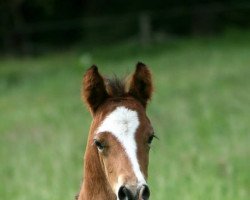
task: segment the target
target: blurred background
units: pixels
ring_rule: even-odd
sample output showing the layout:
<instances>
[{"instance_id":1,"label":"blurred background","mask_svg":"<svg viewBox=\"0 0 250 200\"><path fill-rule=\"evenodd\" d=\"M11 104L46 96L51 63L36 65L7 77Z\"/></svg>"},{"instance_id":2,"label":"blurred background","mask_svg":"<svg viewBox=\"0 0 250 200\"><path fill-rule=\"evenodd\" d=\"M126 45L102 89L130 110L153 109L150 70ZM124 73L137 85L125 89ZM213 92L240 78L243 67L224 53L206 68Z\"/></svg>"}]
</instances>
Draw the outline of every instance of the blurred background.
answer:
<instances>
[{"instance_id":1,"label":"blurred background","mask_svg":"<svg viewBox=\"0 0 250 200\"><path fill-rule=\"evenodd\" d=\"M25 54L29 54L33 55L50 50L64 48L81 43L82 45L105 44L122 41L130 39L139 40L143 45L147 44L151 41L156 41L160 42L172 37L193 36L200 36L216 34L230 27L235 27L245 29L250 26L250 4L247 0L233 1L219 0L221 1L212 0L200 1L196 0L188 1L181 0L171 1L165 1L157 0L153 2L148 0L144 1L140 0L103 0L99 1L77 0L67 1L51 0L10 0L1 2L1 14L0 45L2 52L6 53Z\"/></svg>"},{"instance_id":2,"label":"blurred background","mask_svg":"<svg viewBox=\"0 0 250 200\"><path fill-rule=\"evenodd\" d=\"M1 179L0 190L0 199L15 199L20 200L73 199L80 188L83 167L82 163L91 117L81 101L80 91L83 72L93 64L97 64L101 73L112 77L114 73L122 77L133 72L136 63L141 60L150 67L154 78L155 90L153 98L148 108L148 115L160 140L155 140L151 150L149 172L149 183L153 200L169 199L176 200L182 199L187 200L203 199L220 200L247 200L250 196L250 147L250 80L250 2L246 0L232 1L221 0L191 1L177 0L173 1L125 0L7 0L0 3L0 175Z\"/></svg>"}]
</instances>

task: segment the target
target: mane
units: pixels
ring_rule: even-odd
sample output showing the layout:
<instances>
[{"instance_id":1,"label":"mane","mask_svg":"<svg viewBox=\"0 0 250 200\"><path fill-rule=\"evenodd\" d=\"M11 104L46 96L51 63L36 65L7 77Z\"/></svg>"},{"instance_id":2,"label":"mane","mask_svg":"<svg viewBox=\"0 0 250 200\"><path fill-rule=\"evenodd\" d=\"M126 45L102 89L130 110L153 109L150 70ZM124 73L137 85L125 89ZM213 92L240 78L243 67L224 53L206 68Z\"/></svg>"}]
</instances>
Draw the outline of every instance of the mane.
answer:
<instances>
[{"instance_id":1,"label":"mane","mask_svg":"<svg viewBox=\"0 0 250 200\"><path fill-rule=\"evenodd\" d=\"M119 78L115 75L111 78L105 78L105 84L108 95L112 97L125 97L127 93L126 90L125 78Z\"/></svg>"}]
</instances>

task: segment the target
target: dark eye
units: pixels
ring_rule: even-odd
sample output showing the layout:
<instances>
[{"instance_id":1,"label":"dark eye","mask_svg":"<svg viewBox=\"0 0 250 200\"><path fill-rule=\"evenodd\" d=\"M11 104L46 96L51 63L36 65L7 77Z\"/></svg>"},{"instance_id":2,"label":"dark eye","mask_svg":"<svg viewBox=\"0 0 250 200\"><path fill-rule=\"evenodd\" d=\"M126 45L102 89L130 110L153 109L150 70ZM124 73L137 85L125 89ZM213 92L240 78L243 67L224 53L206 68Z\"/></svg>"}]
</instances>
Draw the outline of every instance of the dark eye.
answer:
<instances>
[{"instance_id":1,"label":"dark eye","mask_svg":"<svg viewBox=\"0 0 250 200\"><path fill-rule=\"evenodd\" d=\"M94 141L94 145L95 144L99 151L103 151L104 147L105 148L104 144L99 141L95 139Z\"/></svg>"},{"instance_id":2,"label":"dark eye","mask_svg":"<svg viewBox=\"0 0 250 200\"><path fill-rule=\"evenodd\" d=\"M159 139L155 134L151 134L148 139L148 141L147 141L149 146L150 146L154 138Z\"/></svg>"},{"instance_id":3,"label":"dark eye","mask_svg":"<svg viewBox=\"0 0 250 200\"><path fill-rule=\"evenodd\" d=\"M153 135L151 135L148 139L148 144L150 145L152 142L155 136Z\"/></svg>"}]
</instances>

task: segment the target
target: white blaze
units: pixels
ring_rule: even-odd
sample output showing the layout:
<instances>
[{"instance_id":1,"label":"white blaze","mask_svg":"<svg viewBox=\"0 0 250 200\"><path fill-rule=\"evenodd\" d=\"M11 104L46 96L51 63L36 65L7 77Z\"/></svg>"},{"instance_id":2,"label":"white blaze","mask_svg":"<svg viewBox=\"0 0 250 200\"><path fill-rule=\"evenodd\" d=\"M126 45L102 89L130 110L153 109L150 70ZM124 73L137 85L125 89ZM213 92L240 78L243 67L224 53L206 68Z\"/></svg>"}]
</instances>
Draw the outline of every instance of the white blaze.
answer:
<instances>
[{"instance_id":1,"label":"white blaze","mask_svg":"<svg viewBox=\"0 0 250 200\"><path fill-rule=\"evenodd\" d=\"M122 145L125 150L130 161L136 177L137 177L139 184L145 184L146 182L144 177L140 169L137 158L137 148L135 140L135 135L136 131L139 126L139 121L137 112L124 107L125 106L120 106L122 107L118 107L108 115L106 117L101 124L97 130L97 134L104 132L109 132L117 138L118 140Z\"/></svg>"}]
</instances>

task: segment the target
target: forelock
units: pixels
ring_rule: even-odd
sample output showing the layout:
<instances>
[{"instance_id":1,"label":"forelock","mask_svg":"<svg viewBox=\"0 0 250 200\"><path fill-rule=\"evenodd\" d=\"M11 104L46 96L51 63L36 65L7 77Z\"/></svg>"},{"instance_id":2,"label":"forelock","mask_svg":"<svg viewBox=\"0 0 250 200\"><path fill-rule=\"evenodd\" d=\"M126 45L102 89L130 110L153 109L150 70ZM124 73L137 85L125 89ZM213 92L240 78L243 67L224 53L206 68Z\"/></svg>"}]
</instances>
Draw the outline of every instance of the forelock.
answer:
<instances>
[{"instance_id":1,"label":"forelock","mask_svg":"<svg viewBox=\"0 0 250 200\"><path fill-rule=\"evenodd\" d=\"M125 79L124 78L122 79L118 78L115 74L113 78L106 78L105 81L106 88L107 92L110 97L125 97L126 95Z\"/></svg>"}]
</instances>

